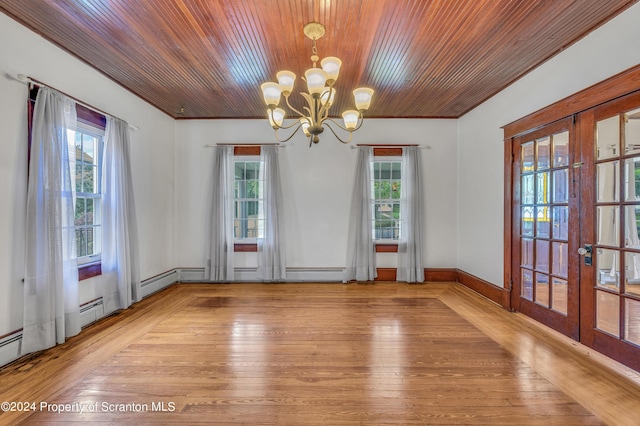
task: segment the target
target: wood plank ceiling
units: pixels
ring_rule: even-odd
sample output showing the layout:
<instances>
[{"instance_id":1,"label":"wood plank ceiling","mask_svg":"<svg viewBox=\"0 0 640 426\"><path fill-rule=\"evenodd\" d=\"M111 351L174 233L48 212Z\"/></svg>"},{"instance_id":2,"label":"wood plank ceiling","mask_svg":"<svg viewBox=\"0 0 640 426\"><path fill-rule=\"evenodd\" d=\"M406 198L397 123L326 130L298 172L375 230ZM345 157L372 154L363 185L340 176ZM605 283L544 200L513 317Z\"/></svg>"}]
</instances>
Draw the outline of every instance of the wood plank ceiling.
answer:
<instances>
[{"instance_id":1,"label":"wood plank ceiling","mask_svg":"<svg viewBox=\"0 0 640 426\"><path fill-rule=\"evenodd\" d=\"M266 118L259 85L265 81L275 81L275 73L283 68L294 71L298 76L292 101L303 87L300 77L311 64L311 41L302 34L303 25L312 21L323 22L328 32L317 43L319 57L336 56L342 59L343 65L336 87L338 94L332 110L336 114L353 107L352 88L368 85L376 90L368 117L459 117L627 8L638 0L254 0L0 0L0 10L97 69L113 80L174 118Z\"/></svg>"}]
</instances>

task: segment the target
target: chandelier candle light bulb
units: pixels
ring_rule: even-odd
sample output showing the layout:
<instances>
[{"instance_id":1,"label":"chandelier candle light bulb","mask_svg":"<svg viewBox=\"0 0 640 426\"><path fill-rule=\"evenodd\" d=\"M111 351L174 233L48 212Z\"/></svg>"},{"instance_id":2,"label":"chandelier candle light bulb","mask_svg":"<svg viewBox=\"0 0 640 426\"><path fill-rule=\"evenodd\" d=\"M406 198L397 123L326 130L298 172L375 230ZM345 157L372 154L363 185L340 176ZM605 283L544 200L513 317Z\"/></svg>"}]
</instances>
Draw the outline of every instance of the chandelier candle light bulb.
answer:
<instances>
[{"instance_id":1,"label":"chandelier candle light bulb","mask_svg":"<svg viewBox=\"0 0 640 426\"><path fill-rule=\"evenodd\" d=\"M263 83L261 87L269 121L275 132L276 139L281 142L285 142L291 139L301 127L310 144L319 142L319 135L323 132L325 127L329 129L339 141L345 144L351 142L353 132L359 129L363 122L363 113L369 108L374 90L369 88L358 88L353 91L356 106L356 110L349 110L342 113L344 126L329 117L329 111L334 101L336 93L334 86L338 78L342 62L338 57L326 57L320 61L321 69L316 66L318 60L316 44L316 40L322 37L325 32L324 26L316 22L311 22L304 27L304 33L313 43L311 60L314 66L306 71L303 78L307 85L307 92L299 92L306 101L308 106L303 107L304 113L291 106L289 98L295 84L296 76L293 72L286 70L278 72L276 76L279 83L269 82ZM284 125L285 110L279 107L282 95L288 108L299 116L291 125ZM331 126L333 125L349 133L348 139L342 139ZM278 134L278 130L294 128L290 135L281 140Z\"/></svg>"}]
</instances>

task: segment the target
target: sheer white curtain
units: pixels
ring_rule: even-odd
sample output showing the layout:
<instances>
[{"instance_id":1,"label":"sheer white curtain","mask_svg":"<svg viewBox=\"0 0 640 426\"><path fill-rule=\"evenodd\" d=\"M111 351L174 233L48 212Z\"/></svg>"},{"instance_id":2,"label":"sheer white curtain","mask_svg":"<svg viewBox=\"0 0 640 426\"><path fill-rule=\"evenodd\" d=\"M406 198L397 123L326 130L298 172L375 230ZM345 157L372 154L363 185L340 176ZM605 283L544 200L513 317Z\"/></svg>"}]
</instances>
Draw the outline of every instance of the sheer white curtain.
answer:
<instances>
[{"instance_id":1,"label":"sheer white curtain","mask_svg":"<svg viewBox=\"0 0 640 426\"><path fill-rule=\"evenodd\" d=\"M257 275L259 279L266 281L281 281L286 279L286 267L283 229L281 225L283 221L282 217L283 213L282 198L278 160L278 147L272 146L261 146L261 170L263 185L263 195L264 237L258 239L258 262Z\"/></svg>"},{"instance_id":2,"label":"sheer white curtain","mask_svg":"<svg viewBox=\"0 0 640 426\"><path fill-rule=\"evenodd\" d=\"M348 235L347 254L347 262L343 282L352 280L363 281L373 281L377 275L375 261L375 249L372 231L372 212L371 163L373 156L373 149L369 147L359 147L358 149L352 196Z\"/></svg>"},{"instance_id":3,"label":"sheer white curtain","mask_svg":"<svg viewBox=\"0 0 640 426\"><path fill-rule=\"evenodd\" d=\"M25 278L24 293L24 319L21 352L25 354L51 347L80 332L77 261L74 222L73 183L71 176L69 157L69 143L73 147L74 141L68 141L67 129L76 129L75 102L50 88L42 87L37 95L33 116L27 201Z\"/></svg>"},{"instance_id":4,"label":"sheer white curtain","mask_svg":"<svg viewBox=\"0 0 640 426\"><path fill-rule=\"evenodd\" d=\"M424 272L422 250L423 229L422 224L422 191L420 154L417 147L403 147L402 179L401 196L401 237L398 243L398 258L397 281L412 282L424 282Z\"/></svg>"},{"instance_id":5,"label":"sheer white curtain","mask_svg":"<svg viewBox=\"0 0 640 426\"><path fill-rule=\"evenodd\" d=\"M214 150L213 176L210 189L209 210L207 216L207 265L205 269L205 277L212 281L234 281L234 264L233 260L234 250L234 236L233 232L234 218L233 202L234 192L233 146L216 146Z\"/></svg>"},{"instance_id":6,"label":"sheer white curtain","mask_svg":"<svg viewBox=\"0 0 640 426\"><path fill-rule=\"evenodd\" d=\"M141 299L138 236L132 184L128 124L122 120L112 117L107 117L104 142L102 172L102 255L101 259L102 269L101 284L105 314L128 307L133 303Z\"/></svg>"}]
</instances>

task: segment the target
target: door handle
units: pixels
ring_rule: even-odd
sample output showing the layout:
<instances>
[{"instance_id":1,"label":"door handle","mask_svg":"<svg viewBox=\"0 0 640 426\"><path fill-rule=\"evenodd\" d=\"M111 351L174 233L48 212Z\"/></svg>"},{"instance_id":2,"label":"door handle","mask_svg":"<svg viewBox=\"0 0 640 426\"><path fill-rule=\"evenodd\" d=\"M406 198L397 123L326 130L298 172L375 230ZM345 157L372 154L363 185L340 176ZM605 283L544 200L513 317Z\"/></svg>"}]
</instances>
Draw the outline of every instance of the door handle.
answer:
<instances>
[{"instance_id":1,"label":"door handle","mask_svg":"<svg viewBox=\"0 0 640 426\"><path fill-rule=\"evenodd\" d=\"M584 257L584 264L587 265L592 265L592 245L590 244L585 244L585 246L578 249L578 254Z\"/></svg>"}]
</instances>

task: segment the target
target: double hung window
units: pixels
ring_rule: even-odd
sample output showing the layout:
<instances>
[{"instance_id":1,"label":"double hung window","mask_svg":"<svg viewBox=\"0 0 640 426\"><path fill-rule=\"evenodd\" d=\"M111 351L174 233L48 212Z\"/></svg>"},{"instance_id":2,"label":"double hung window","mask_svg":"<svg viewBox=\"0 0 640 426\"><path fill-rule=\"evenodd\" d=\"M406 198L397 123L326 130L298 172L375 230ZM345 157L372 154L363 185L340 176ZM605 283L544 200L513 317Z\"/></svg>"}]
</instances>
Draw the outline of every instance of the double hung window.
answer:
<instances>
[{"instance_id":1,"label":"double hung window","mask_svg":"<svg viewBox=\"0 0 640 426\"><path fill-rule=\"evenodd\" d=\"M263 194L264 176L261 162L258 156L238 156L234 158L234 238L238 243L245 244L249 244L256 243L258 238L263 238L264 234L264 205Z\"/></svg>"},{"instance_id":2,"label":"double hung window","mask_svg":"<svg viewBox=\"0 0 640 426\"><path fill-rule=\"evenodd\" d=\"M401 235L401 204L402 168L402 160L398 157L375 157L371 164L372 216L372 229L374 241L383 243L388 242L392 243L397 242Z\"/></svg>"},{"instance_id":3,"label":"double hung window","mask_svg":"<svg viewBox=\"0 0 640 426\"><path fill-rule=\"evenodd\" d=\"M99 262L102 245L102 225L101 156L104 132L100 129L84 124L78 124L77 129L68 131L70 165L75 186L75 229L78 264L83 265Z\"/></svg>"}]
</instances>

